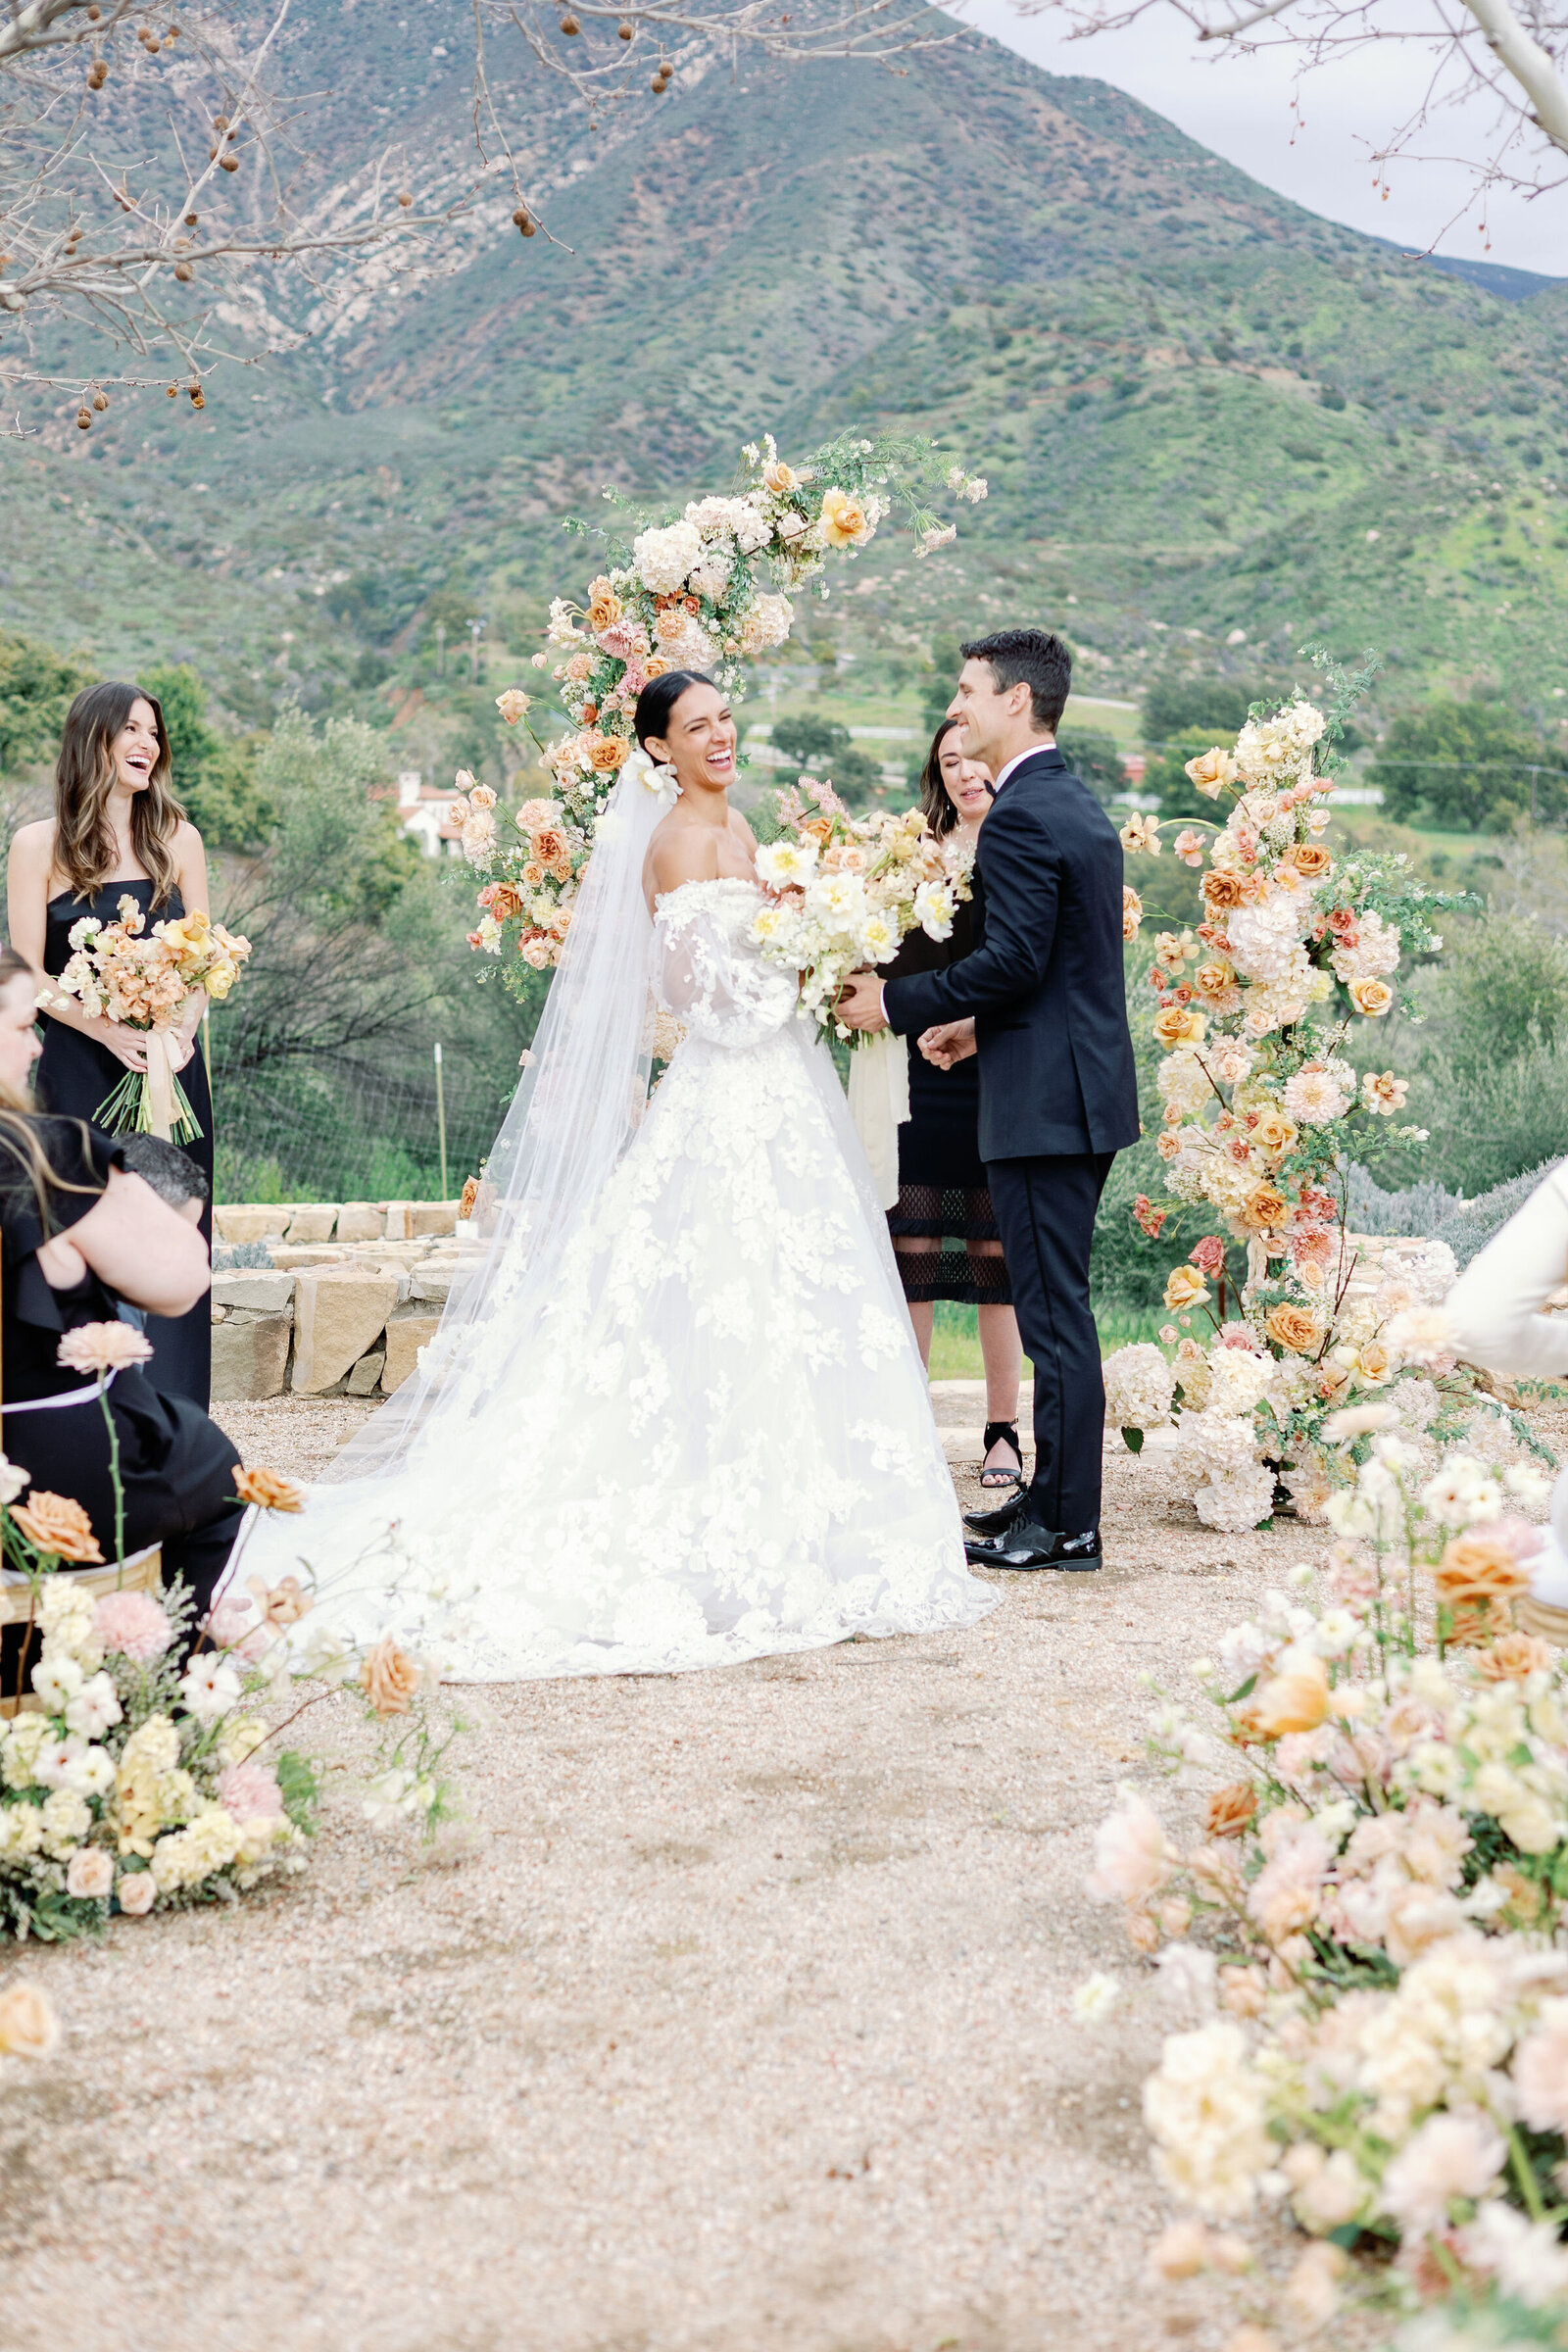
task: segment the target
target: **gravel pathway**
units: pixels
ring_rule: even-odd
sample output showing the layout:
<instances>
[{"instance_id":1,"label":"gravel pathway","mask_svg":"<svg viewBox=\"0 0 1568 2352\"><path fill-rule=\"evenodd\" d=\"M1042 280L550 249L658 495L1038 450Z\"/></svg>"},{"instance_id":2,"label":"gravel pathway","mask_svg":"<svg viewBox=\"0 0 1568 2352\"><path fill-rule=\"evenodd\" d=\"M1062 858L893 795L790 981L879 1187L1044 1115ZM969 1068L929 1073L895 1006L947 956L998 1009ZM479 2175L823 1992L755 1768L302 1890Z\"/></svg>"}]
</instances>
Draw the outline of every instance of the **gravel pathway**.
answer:
<instances>
[{"instance_id":1,"label":"gravel pathway","mask_svg":"<svg viewBox=\"0 0 1568 2352\"><path fill-rule=\"evenodd\" d=\"M1103 1574L999 1578L1005 1604L972 1634L866 1642L703 1675L530 1685L472 1693L461 1771L470 1824L432 1859L368 1831L345 1785L358 1729L339 1717L325 1824L309 1876L231 1913L121 1923L104 1946L26 1954L66 2024L62 2051L46 2067L11 2067L0 2089L0 2346L7 2352L274 2352L278 2345L393 2352L1126 2352L1225 2339L1212 2291L1150 2283L1143 2249L1168 2210L1149 2171L1137 2100L1165 2023L1113 1920L1082 1894L1093 1830L1123 1780L1142 1780L1143 1675L1181 1690L1189 1661L1315 1544L1307 1531L1218 1539L1172 1493L1160 1460L1110 1451ZM364 1416L355 1403L221 1407L248 1460L310 1475ZM967 1500L984 1406L976 1386L951 1383L936 1401ZM1105 2027L1073 2022L1072 1987L1102 1966L1136 1987L1129 2009Z\"/></svg>"}]
</instances>

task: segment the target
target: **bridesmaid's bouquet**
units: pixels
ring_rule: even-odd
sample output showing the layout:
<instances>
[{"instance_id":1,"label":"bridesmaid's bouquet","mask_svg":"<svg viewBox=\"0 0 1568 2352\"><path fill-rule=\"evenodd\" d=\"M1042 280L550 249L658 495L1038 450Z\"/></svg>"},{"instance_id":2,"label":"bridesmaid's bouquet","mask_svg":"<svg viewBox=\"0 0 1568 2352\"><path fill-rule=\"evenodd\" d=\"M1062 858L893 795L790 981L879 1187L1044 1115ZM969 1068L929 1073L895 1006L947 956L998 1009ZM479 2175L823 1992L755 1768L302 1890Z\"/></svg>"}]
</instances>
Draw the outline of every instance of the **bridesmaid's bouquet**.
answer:
<instances>
[{"instance_id":1,"label":"bridesmaid's bouquet","mask_svg":"<svg viewBox=\"0 0 1568 2352\"><path fill-rule=\"evenodd\" d=\"M932 834L921 810L852 817L829 783L806 778L775 796L781 836L758 852L757 871L770 897L754 919L753 936L766 959L800 974L800 1014L858 1046L863 1039L834 1017L839 993L852 972L892 960L903 939L917 927L939 942L951 934L957 905L970 899L971 849Z\"/></svg>"},{"instance_id":2,"label":"bridesmaid's bouquet","mask_svg":"<svg viewBox=\"0 0 1568 2352\"><path fill-rule=\"evenodd\" d=\"M170 1059L167 1037L179 1026L190 998L199 989L218 1002L228 996L251 950L249 941L229 933L200 909L148 926L145 912L128 893L119 901L117 922L107 924L86 915L68 934L73 953L58 980L40 995L39 1004L47 1009L53 995L77 1003L85 1013L146 1035L148 1070L128 1072L94 1112L94 1122L110 1133L150 1132L182 1145L202 1134L202 1129Z\"/></svg>"}]
</instances>

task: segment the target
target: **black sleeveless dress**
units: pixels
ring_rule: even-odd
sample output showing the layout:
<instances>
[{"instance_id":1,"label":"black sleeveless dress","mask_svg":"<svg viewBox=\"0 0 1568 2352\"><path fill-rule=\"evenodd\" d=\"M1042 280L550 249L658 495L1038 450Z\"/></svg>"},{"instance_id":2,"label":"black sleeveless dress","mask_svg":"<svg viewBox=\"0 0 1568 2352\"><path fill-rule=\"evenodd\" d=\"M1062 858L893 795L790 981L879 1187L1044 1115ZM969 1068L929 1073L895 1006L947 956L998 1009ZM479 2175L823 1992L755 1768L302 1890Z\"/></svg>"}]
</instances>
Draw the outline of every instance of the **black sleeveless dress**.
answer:
<instances>
[{"instance_id":1,"label":"black sleeveless dress","mask_svg":"<svg viewBox=\"0 0 1568 2352\"><path fill-rule=\"evenodd\" d=\"M43 1014L44 1048L32 1081L41 1109L98 1124L97 1109L126 1073L124 1064L99 1043ZM206 1298L181 1318L147 1317L145 1329L156 1352L146 1376L165 1395L184 1397L207 1410L211 1385L211 1308ZM68 933L88 914L107 924L118 919L119 900L130 894L150 919L178 919L185 910L178 891L155 910L152 905L153 883L141 879L109 882L90 902L63 894L48 902L44 967L58 977L72 955ZM197 1051L177 1075L204 1133L182 1147L203 1170L211 1189L214 1170L213 1108L207 1070L198 1039ZM200 1228L211 1250L212 1215L210 1199Z\"/></svg>"}]
</instances>

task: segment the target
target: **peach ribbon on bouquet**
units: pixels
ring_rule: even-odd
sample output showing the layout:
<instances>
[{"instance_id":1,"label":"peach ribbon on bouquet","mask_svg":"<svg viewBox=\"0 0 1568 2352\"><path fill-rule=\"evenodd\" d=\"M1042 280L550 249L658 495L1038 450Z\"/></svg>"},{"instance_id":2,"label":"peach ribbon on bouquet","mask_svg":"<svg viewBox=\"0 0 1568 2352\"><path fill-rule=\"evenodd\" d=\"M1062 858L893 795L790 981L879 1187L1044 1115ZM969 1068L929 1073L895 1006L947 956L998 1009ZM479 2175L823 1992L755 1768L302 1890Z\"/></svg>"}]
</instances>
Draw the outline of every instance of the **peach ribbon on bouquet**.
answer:
<instances>
[{"instance_id":1,"label":"peach ribbon on bouquet","mask_svg":"<svg viewBox=\"0 0 1568 2352\"><path fill-rule=\"evenodd\" d=\"M911 1116L906 1039L884 1030L856 1045L850 1054L849 1109L869 1165L879 1206L885 1211L896 1205L899 1193L898 1127Z\"/></svg>"},{"instance_id":2,"label":"peach ribbon on bouquet","mask_svg":"<svg viewBox=\"0 0 1568 2352\"><path fill-rule=\"evenodd\" d=\"M150 1132L166 1141L172 1140L175 1112L174 1076L167 1036L162 1032L150 1029L145 1035L148 1087L147 1100Z\"/></svg>"}]
</instances>

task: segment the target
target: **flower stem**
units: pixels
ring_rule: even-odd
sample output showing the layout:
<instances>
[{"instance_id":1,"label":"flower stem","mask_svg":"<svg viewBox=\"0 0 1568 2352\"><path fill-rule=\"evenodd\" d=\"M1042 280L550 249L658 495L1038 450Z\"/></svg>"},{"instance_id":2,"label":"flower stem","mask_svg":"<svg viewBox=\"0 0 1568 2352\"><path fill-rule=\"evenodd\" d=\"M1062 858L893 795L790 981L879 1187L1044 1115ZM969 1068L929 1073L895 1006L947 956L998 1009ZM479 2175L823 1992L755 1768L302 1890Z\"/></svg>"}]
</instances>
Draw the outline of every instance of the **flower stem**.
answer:
<instances>
[{"instance_id":1,"label":"flower stem","mask_svg":"<svg viewBox=\"0 0 1568 2352\"><path fill-rule=\"evenodd\" d=\"M110 1406L108 1383L104 1375L100 1374L99 1400L109 1439L110 1452L110 1471L115 1496L115 1541L116 1562L121 1574L117 1579L117 1590L122 1585L124 1558L124 1493L121 1471L118 1432Z\"/></svg>"},{"instance_id":2,"label":"flower stem","mask_svg":"<svg viewBox=\"0 0 1568 2352\"><path fill-rule=\"evenodd\" d=\"M1545 2209L1539 2181L1515 2125L1509 2124L1506 2129L1512 2166L1532 2221L1538 2224L1545 2218Z\"/></svg>"}]
</instances>

